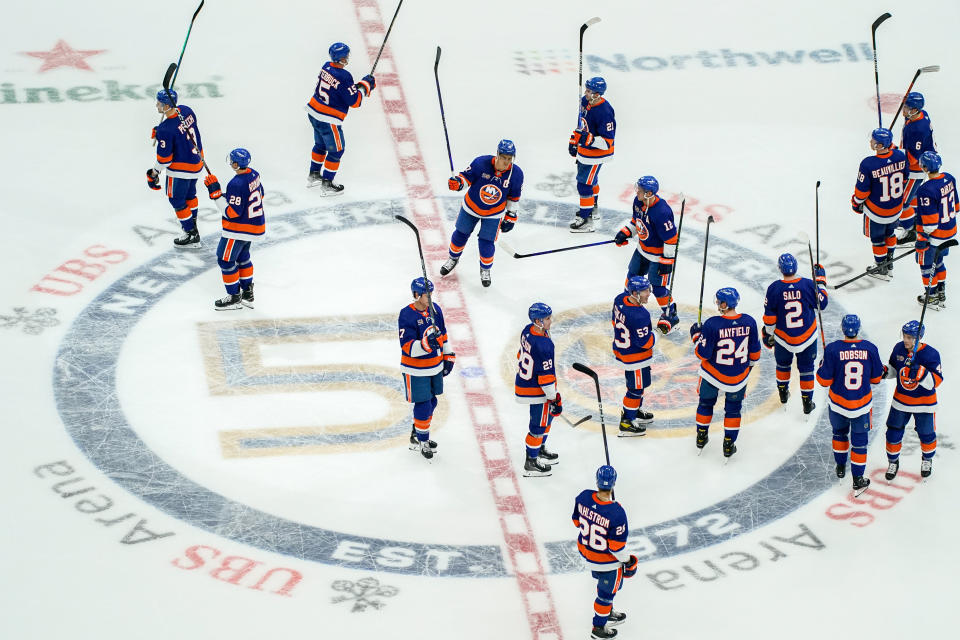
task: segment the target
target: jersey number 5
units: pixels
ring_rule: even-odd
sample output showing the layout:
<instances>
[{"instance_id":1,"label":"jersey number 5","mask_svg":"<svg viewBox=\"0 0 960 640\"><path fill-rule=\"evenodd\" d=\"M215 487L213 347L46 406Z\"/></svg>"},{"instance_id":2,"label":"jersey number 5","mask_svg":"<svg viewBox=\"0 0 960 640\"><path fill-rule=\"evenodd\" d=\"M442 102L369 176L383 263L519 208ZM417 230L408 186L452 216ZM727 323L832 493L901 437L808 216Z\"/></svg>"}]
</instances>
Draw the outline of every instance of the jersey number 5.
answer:
<instances>
[{"instance_id":1,"label":"jersey number 5","mask_svg":"<svg viewBox=\"0 0 960 640\"><path fill-rule=\"evenodd\" d=\"M608 546L606 537L607 529L595 523L591 523L581 516L579 519L580 523L580 536L583 543L594 551L604 552L608 550Z\"/></svg>"}]
</instances>

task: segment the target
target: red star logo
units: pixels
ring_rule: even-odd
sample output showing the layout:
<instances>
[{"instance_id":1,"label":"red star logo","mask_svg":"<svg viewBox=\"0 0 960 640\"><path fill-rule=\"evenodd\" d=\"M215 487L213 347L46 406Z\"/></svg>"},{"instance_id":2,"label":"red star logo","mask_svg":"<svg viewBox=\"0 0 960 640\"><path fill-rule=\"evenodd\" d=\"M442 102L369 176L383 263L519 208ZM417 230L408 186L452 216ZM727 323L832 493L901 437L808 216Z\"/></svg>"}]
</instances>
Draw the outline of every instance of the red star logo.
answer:
<instances>
[{"instance_id":1,"label":"red star logo","mask_svg":"<svg viewBox=\"0 0 960 640\"><path fill-rule=\"evenodd\" d=\"M88 65L84 58L105 52L107 50L75 50L63 40L58 40L51 51L21 52L25 55L43 59L43 63L38 72L42 73L59 67L72 67L93 72L93 68Z\"/></svg>"}]
</instances>

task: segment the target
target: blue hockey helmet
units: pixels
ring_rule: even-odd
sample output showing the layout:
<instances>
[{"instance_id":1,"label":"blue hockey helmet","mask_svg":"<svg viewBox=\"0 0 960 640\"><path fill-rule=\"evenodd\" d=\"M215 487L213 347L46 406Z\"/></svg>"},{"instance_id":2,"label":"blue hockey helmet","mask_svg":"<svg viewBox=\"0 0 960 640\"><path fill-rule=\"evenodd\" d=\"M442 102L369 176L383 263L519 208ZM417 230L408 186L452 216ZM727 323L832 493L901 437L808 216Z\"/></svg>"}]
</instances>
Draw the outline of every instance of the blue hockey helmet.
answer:
<instances>
[{"instance_id":1,"label":"blue hockey helmet","mask_svg":"<svg viewBox=\"0 0 960 640\"><path fill-rule=\"evenodd\" d=\"M740 300L740 296L736 289L732 287L725 287L720 289L716 293L715 298L718 304L723 303L729 308L736 308Z\"/></svg>"},{"instance_id":2,"label":"blue hockey helmet","mask_svg":"<svg viewBox=\"0 0 960 640\"><path fill-rule=\"evenodd\" d=\"M656 178L647 174L638 179L636 183L636 188L656 194L659 189L659 184Z\"/></svg>"},{"instance_id":3,"label":"blue hockey helmet","mask_svg":"<svg viewBox=\"0 0 960 640\"><path fill-rule=\"evenodd\" d=\"M434 284L429 280L422 277L418 277L411 282L411 291L414 295L419 296L425 293L434 291Z\"/></svg>"},{"instance_id":4,"label":"blue hockey helmet","mask_svg":"<svg viewBox=\"0 0 960 640\"><path fill-rule=\"evenodd\" d=\"M942 158L938 153L931 151L926 151L919 157L919 163L922 168L929 172L934 173L938 172L942 164Z\"/></svg>"},{"instance_id":5,"label":"blue hockey helmet","mask_svg":"<svg viewBox=\"0 0 960 640\"><path fill-rule=\"evenodd\" d=\"M512 156L516 156L516 147L513 141L508 139L502 139L498 144L497 149L497 153Z\"/></svg>"},{"instance_id":6,"label":"blue hockey helmet","mask_svg":"<svg viewBox=\"0 0 960 640\"><path fill-rule=\"evenodd\" d=\"M845 337L850 338L855 338L859 334L861 326L861 322L858 316L854 314L848 314L843 316L841 323L841 329Z\"/></svg>"},{"instance_id":7,"label":"blue hockey helmet","mask_svg":"<svg viewBox=\"0 0 960 640\"><path fill-rule=\"evenodd\" d=\"M889 129L880 127L882 128L876 128L872 131L871 136L872 140L873 140L885 147L891 146L893 139L893 134Z\"/></svg>"},{"instance_id":8,"label":"blue hockey helmet","mask_svg":"<svg viewBox=\"0 0 960 640\"><path fill-rule=\"evenodd\" d=\"M589 79L585 82L585 88L600 95L604 94L607 88L606 81L601 77L597 76Z\"/></svg>"},{"instance_id":9,"label":"blue hockey helmet","mask_svg":"<svg viewBox=\"0 0 960 640\"><path fill-rule=\"evenodd\" d=\"M335 42L329 47L328 51L331 61L336 62L348 57L350 53L350 49L349 46L342 42Z\"/></svg>"},{"instance_id":10,"label":"blue hockey helmet","mask_svg":"<svg viewBox=\"0 0 960 640\"><path fill-rule=\"evenodd\" d=\"M597 469L596 476L596 480L597 488L604 491L613 489L616 483L617 477L617 472L611 465L603 465Z\"/></svg>"},{"instance_id":11,"label":"blue hockey helmet","mask_svg":"<svg viewBox=\"0 0 960 640\"><path fill-rule=\"evenodd\" d=\"M779 256L778 261L778 267L782 274L788 276L797 273L798 265L796 258L791 253L784 253Z\"/></svg>"},{"instance_id":12,"label":"blue hockey helmet","mask_svg":"<svg viewBox=\"0 0 960 640\"><path fill-rule=\"evenodd\" d=\"M925 103L924 97L921 93L917 92L910 92L907 96L904 103L906 107L919 110L923 108Z\"/></svg>"},{"instance_id":13,"label":"blue hockey helmet","mask_svg":"<svg viewBox=\"0 0 960 640\"><path fill-rule=\"evenodd\" d=\"M241 169L247 168L251 160L251 156L248 150L241 148L236 148L229 152L227 159L230 164L236 163Z\"/></svg>"},{"instance_id":14,"label":"blue hockey helmet","mask_svg":"<svg viewBox=\"0 0 960 640\"><path fill-rule=\"evenodd\" d=\"M627 290L630 294L635 293L650 289L651 285L649 280L646 276L638 275L628 277Z\"/></svg>"},{"instance_id":15,"label":"blue hockey helmet","mask_svg":"<svg viewBox=\"0 0 960 640\"><path fill-rule=\"evenodd\" d=\"M542 320L552 316L552 310L550 306L545 303L540 302L536 302L529 307L528 314L528 318L532 321Z\"/></svg>"},{"instance_id":16,"label":"blue hockey helmet","mask_svg":"<svg viewBox=\"0 0 960 640\"><path fill-rule=\"evenodd\" d=\"M178 102L178 93L173 89L161 89L157 92L156 99L157 101L168 106L175 106Z\"/></svg>"},{"instance_id":17,"label":"blue hockey helmet","mask_svg":"<svg viewBox=\"0 0 960 640\"><path fill-rule=\"evenodd\" d=\"M902 332L904 336L912 336L915 340L918 339L918 333L920 339L922 339L925 331L925 329L918 321L912 320L903 325Z\"/></svg>"}]
</instances>

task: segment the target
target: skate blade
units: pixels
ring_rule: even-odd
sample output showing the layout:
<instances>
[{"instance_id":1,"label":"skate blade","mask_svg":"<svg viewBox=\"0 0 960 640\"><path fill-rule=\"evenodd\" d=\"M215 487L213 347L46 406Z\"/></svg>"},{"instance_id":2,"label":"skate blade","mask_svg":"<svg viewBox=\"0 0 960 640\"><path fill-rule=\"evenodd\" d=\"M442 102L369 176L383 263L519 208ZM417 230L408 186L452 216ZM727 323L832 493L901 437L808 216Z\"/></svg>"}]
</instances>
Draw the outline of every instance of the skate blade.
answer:
<instances>
[{"instance_id":1,"label":"skate blade","mask_svg":"<svg viewBox=\"0 0 960 640\"><path fill-rule=\"evenodd\" d=\"M862 488L858 490L853 490L853 495L854 497L858 497L864 493L868 488L869 490L869 485L867 486Z\"/></svg>"},{"instance_id":2,"label":"skate blade","mask_svg":"<svg viewBox=\"0 0 960 640\"><path fill-rule=\"evenodd\" d=\"M331 192L327 191L322 191L319 193L320 197L333 197L338 196L343 194L345 192L342 190L340 191Z\"/></svg>"},{"instance_id":3,"label":"skate blade","mask_svg":"<svg viewBox=\"0 0 960 640\"><path fill-rule=\"evenodd\" d=\"M724 466L727 466L732 458L734 456L728 456L730 457L725 457L724 462Z\"/></svg>"},{"instance_id":4,"label":"skate blade","mask_svg":"<svg viewBox=\"0 0 960 640\"><path fill-rule=\"evenodd\" d=\"M705 448L706 447L702 447L698 449L697 457L701 456Z\"/></svg>"},{"instance_id":5,"label":"skate blade","mask_svg":"<svg viewBox=\"0 0 960 640\"><path fill-rule=\"evenodd\" d=\"M245 307L250 309L254 309L255 308L253 302L242 301L241 304Z\"/></svg>"},{"instance_id":6,"label":"skate blade","mask_svg":"<svg viewBox=\"0 0 960 640\"><path fill-rule=\"evenodd\" d=\"M547 477L552 475L552 471L550 472L543 472L527 471L523 471L523 477L530 477L534 478L539 477Z\"/></svg>"},{"instance_id":7,"label":"skate blade","mask_svg":"<svg viewBox=\"0 0 960 640\"><path fill-rule=\"evenodd\" d=\"M240 310L244 307L238 303L237 305L233 305L225 307L213 307L217 311L225 311Z\"/></svg>"},{"instance_id":8,"label":"skate blade","mask_svg":"<svg viewBox=\"0 0 960 640\"><path fill-rule=\"evenodd\" d=\"M190 245L174 245L176 249L191 250L197 250L205 248L204 244L201 240L201 242L189 244Z\"/></svg>"},{"instance_id":9,"label":"skate blade","mask_svg":"<svg viewBox=\"0 0 960 640\"><path fill-rule=\"evenodd\" d=\"M569 231L572 233L591 233L595 232L595 229L590 228L592 229L570 229Z\"/></svg>"},{"instance_id":10,"label":"skate blade","mask_svg":"<svg viewBox=\"0 0 960 640\"><path fill-rule=\"evenodd\" d=\"M940 311L946 307L941 305L940 303L936 303L928 302L927 305L927 309L929 310ZM923 303L918 300L918 305L922 307Z\"/></svg>"},{"instance_id":11,"label":"skate blade","mask_svg":"<svg viewBox=\"0 0 960 640\"><path fill-rule=\"evenodd\" d=\"M541 458L542 461L546 464L548 464L552 466L556 466L559 464L559 460L550 460L545 458Z\"/></svg>"},{"instance_id":12,"label":"skate blade","mask_svg":"<svg viewBox=\"0 0 960 640\"><path fill-rule=\"evenodd\" d=\"M623 438L637 437L641 437L646 435L646 431L637 433L631 432L622 432L618 433L618 437Z\"/></svg>"},{"instance_id":13,"label":"skate blade","mask_svg":"<svg viewBox=\"0 0 960 640\"><path fill-rule=\"evenodd\" d=\"M889 282L893 281L891 276L886 276L872 273L868 273L867 276L874 279L880 281Z\"/></svg>"}]
</instances>

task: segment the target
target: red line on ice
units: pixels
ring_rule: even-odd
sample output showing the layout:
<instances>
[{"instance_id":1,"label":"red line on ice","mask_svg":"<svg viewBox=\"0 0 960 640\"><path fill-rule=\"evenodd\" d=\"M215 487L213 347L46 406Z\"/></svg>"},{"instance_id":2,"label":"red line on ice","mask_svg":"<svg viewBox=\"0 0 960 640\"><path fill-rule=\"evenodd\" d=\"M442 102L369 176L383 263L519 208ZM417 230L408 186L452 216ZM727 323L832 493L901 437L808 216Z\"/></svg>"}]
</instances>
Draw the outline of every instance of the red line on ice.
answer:
<instances>
[{"instance_id":1,"label":"red line on ice","mask_svg":"<svg viewBox=\"0 0 960 640\"><path fill-rule=\"evenodd\" d=\"M504 539L517 580L534 640L550 638L562 639L552 596L543 568L543 563L509 457L506 441L487 378L477 378L479 388L465 391L466 399L491 491L497 508ZM424 164L418 140L389 45L383 51L376 75L387 123L391 130L398 163L406 185L410 212L421 233L428 273L447 259L446 234ZM375 58L386 31L377 0L352 0L371 60ZM459 361L474 358L482 364L471 320L464 306L449 306L450 300L443 307L447 324L463 327L453 340ZM443 289L456 295L448 297L463 301L463 293L455 277L443 282Z\"/></svg>"}]
</instances>

